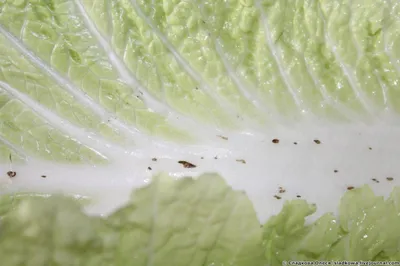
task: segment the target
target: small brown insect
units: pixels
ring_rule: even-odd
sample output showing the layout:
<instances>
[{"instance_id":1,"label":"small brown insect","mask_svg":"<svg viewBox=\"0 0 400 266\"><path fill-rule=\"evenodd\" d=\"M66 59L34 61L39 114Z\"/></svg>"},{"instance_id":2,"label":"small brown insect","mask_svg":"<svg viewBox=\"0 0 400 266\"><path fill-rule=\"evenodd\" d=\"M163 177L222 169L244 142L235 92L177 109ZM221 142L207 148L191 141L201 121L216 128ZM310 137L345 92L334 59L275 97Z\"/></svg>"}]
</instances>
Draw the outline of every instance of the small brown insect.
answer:
<instances>
[{"instance_id":1,"label":"small brown insect","mask_svg":"<svg viewBox=\"0 0 400 266\"><path fill-rule=\"evenodd\" d=\"M11 178L15 177L17 173L14 171L9 171L8 170L7 175Z\"/></svg>"},{"instance_id":2,"label":"small brown insect","mask_svg":"<svg viewBox=\"0 0 400 266\"><path fill-rule=\"evenodd\" d=\"M299 144L297 142L293 142L294 146L295 145Z\"/></svg>"},{"instance_id":3,"label":"small brown insect","mask_svg":"<svg viewBox=\"0 0 400 266\"><path fill-rule=\"evenodd\" d=\"M152 158L152 161L157 161L157 158Z\"/></svg>"},{"instance_id":4,"label":"small brown insect","mask_svg":"<svg viewBox=\"0 0 400 266\"><path fill-rule=\"evenodd\" d=\"M387 177L385 178L389 181L393 181L395 179L392 177Z\"/></svg>"},{"instance_id":5,"label":"small brown insect","mask_svg":"<svg viewBox=\"0 0 400 266\"><path fill-rule=\"evenodd\" d=\"M246 164L246 161L243 159L237 159L236 161L241 163Z\"/></svg>"},{"instance_id":6,"label":"small brown insect","mask_svg":"<svg viewBox=\"0 0 400 266\"><path fill-rule=\"evenodd\" d=\"M337 171L335 168L334 173L338 173L338 169Z\"/></svg>"},{"instance_id":7,"label":"small brown insect","mask_svg":"<svg viewBox=\"0 0 400 266\"><path fill-rule=\"evenodd\" d=\"M151 170L152 170L152 168L150 166L146 169Z\"/></svg>"},{"instance_id":8,"label":"small brown insect","mask_svg":"<svg viewBox=\"0 0 400 266\"><path fill-rule=\"evenodd\" d=\"M42 178L46 178L48 176L44 175L41 175Z\"/></svg>"},{"instance_id":9,"label":"small brown insect","mask_svg":"<svg viewBox=\"0 0 400 266\"><path fill-rule=\"evenodd\" d=\"M204 157L201 157L201 159L204 159Z\"/></svg>"},{"instance_id":10,"label":"small brown insect","mask_svg":"<svg viewBox=\"0 0 400 266\"><path fill-rule=\"evenodd\" d=\"M218 135L216 136L224 140L228 140L228 137L220 135Z\"/></svg>"},{"instance_id":11,"label":"small brown insect","mask_svg":"<svg viewBox=\"0 0 400 266\"><path fill-rule=\"evenodd\" d=\"M317 144L321 144L321 141L317 139L314 139L314 142Z\"/></svg>"},{"instance_id":12,"label":"small brown insect","mask_svg":"<svg viewBox=\"0 0 400 266\"><path fill-rule=\"evenodd\" d=\"M379 183L379 180L375 179L377 178L372 178L372 181L376 182L374 183Z\"/></svg>"},{"instance_id":13,"label":"small brown insect","mask_svg":"<svg viewBox=\"0 0 400 266\"><path fill-rule=\"evenodd\" d=\"M301 198L301 196L300 195L296 195L297 198Z\"/></svg>"},{"instance_id":14,"label":"small brown insect","mask_svg":"<svg viewBox=\"0 0 400 266\"><path fill-rule=\"evenodd\" d=\"M348 185L347 190L353 190L354 188L354 186L349 186Z\"/></svg>"},{"instance_id":15,"label":"small brown insect","mask_svg":"<svg viewBox=\"0 0 400 266\"><path fill-rule=\"evenodd\" d=\"M279 200L281 199L281 197L277 195L274 195L274 199L275 198Z\"/></svg>"},{"instance_id":16,"label":"small brown insect","mask_svg":"<svg viewBox=\"0 0 400 266\"><path fill-rule=\"evenodd\" d=\"M372 147L367 148L370 150L372 150Z\"/></svg>"},{"instance_id":17,"label":"small brown insect","mask_svg":"<svg viewBox=\"0 0 400 266\"><path fill-rule=\"evenodd\" d=\"M178 161L178 163L183 165L184 168L194 168L197 166L189 162L185 161Z\"/></svg>"},{"instance_id":18,"label":"small brown insect","mask_svg":"<svg viewBox=\"0 0 400 266\"><path fill-rule=\"evenodd\" d=\"M286 191L283 187L279 187L279 193L281 193L281 194L286 192Z\"/></svg>"},{"instance_id":19,"label":"small brown insect","mask_svg":"<svg viewBox=\"0 0 400 266\"><path fill-rule=\"evenodd\" d=\"M275 139L272 140L272 143L277 144L281 141L280 140L275 138Z\"/></svg>"},{"instance_id":20,"label":"small brown insect","mask_svg":"<svg viewBox=\"0 0 400 266\"><path fill-rule=\"evenodd\" d=\"M218 159L218 156L215 156L214 159Z\"/></svg>"}]
</instances>

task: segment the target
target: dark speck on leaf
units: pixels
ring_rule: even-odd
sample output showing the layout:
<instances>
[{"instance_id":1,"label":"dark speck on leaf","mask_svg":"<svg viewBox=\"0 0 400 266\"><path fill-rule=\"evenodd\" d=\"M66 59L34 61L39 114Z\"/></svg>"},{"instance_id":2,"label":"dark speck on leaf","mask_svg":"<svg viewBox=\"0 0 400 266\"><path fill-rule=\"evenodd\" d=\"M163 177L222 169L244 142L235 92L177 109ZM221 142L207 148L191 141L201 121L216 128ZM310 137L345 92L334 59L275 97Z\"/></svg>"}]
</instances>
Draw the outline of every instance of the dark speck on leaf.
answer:
<instances>
[{"instance_id":1,"label":"dark speck on leaf","mask_svg":"<svg viewBox=\"0 0 400 266\"><path fill-rule=\"evenodd\" d=\"M274 199L275 198L279 200L281 199L281 197L277 195L274 195Z\"/></svg>"},{"instance_id":2,"label":"dark speck on leaf","mask_svg":"<svg viewBox=\"0 0 400 266\"><path fill-rule=\"evenodd\" d=\"M286 192L286 189L282 188L284 187L279 187L279 193L281 193L281 194Z\"/></svg>"},{"instance_id":3,"label":"dark speck on leaf","mask_svg":"<svg viewBox=\"0 0 400 266\"><path fill-rule=\"evenodd\" d=\"M16 172L14 171L9 171L8 170L7 175L11 178L16 176Z\"/></svg>"},{"instance_id":4,"label":"dark speck on leaf","mask_svg":"<svg viewBox=\"0 0 400 266\"><path fill-rule=\"evenodd\" d=\"M370 150L372 150L372 147L367 148Z\"/></svg>"},{"instance_id":5,"label":"dark speck on leaf","mask_svg":"<svg viewBox=\"0 0 400 266\"><path fill-rule=\"evenodd\" d=\"M295 142L292 144L296 145L299 143Z\"/></svg>"},{"instance_id":6,"label":"dark speck on leaf","mask_svg":"<svg viewBox=\"0 0 400 266\"><path fill-rule=\"evenodd\" d=\"M273 138L272 143L277 144L280 142L279 139L274 139Z\"/></svg>"},{"instance_id":7,"label":"dark speck on leaf","mask_svg":"<svg viewBox=\"0 0 400 266\"><path fill-rule=\"evenodd\" d=\"M347 190L353 190L354 188L354 186L349 186L348 185Z\"/></svg>"},{"instance_id":8,"label":"dark speck on leaf","mask_svg":"<svg viewBox=\"0 0 400 266\"><path fill-rule=\"evenodd\" d=\"M372 178L372 181L376 182L374 183L379 183L379 180L375 179L377 178Z\"/></svg>"},{"instance_id":9,"label":"dark speck on leaf","mask_svg":"<svg viewBox=\"0 0 400 266\"><path fill-rule=\"evenodd\" d=\"M41 175L42 178L46 178L48 176L44 175Z\"/></svg>"},{"instance_id":10,"label":"dark speck on leaf","mask_svg":"<svg viewBox=\"0 0 400 266\"><path fill-rule=\"evenodd\" d=\"M337 171L335 168L334 173L338 173L338 169Z\"/></svg>"},{"instance_id":11,"label":"dark speck on leaf","mask_svg":"<svg viewBox=\"0 0 400 266\"><path fill-rule=\"evenodd\" d=\"M152 170L152 168L150 166L146 169L151 170Z\"/></svg>"},{"instance_id":12,"label":"dark speck on leaf","mask_svg":"<svg viewBox=\"0 0 400 266\"><path fill-rule=\"evenodd\" d=\"M242 163L242 164L246 164L246 161L243 159L238 159L235 161Z\"/></svg>"},{"instance_id":13,"label":"dark speck on leaf","mask_svg":"<svg viewBox=\"0 0 400 266\"><path fill-rule=\"evenodd\" d=\"M228 137L220 135L218 135L216 136L224 140L228 140Z\"/></svg>"},{"instance_id":14,"label":"dark speck on leaf","mask_svg":"<svg viewBox=\"0 0 400 266\"><path fill-rule=\"evenodd\" d=\"M215 155L214 159L218 159L217 155L216 157Z\"/></svg>"},{"instance_id":15,"label":"dark speck on leaf","mask_svg":"<svg viewBox=\"0 0 400 266\"><path fill-rule=\"evenodd\" d=\"M157 161L157 158L152 158L152 161Z\"/></svg>"},{"instance_id":16,"label":"dark speck on leaf","mask_svg":"<svg viewBox=\"0 0 400 266\"><path fill-rule=\"evenodd\" d=\"M297 198L301 198L301 196L300 195L296 195Z\"/></svg>"},{"instance_id":17,"label":"dark speck on leaf","mask_svg":"<svg viewBox=\"0 0 400 266\"><path fill-rule=\"evenodd\" d=\"M198 87L195 87L196 90L198 90Z\"/></svg>"},{"instance_id":18,"label":"dark speck on leaf","mask_svg":"<svg viewBox=\"0 0 400 266\"><path fill-rule=\"evenodd\" d=\"M313 141L317 144L321 144L321 141L317 139L316 139Z\"/></svg>"},{"instance_id":19,"label":"dark speck on leaf","mask_svg":"<svg viewBox=\"0 0 400 266\"><path fill-rule=\"evenodd\" d=\"M183 165L184 168L194 168L197 166L189 162L185 161L178 161L178 163Z\"/></svg>"},{"instance_id":20,"label":"dark speck on leaf","mask_svg":"<svg viewBox=\"0 0 400 266\"><path fill-rule=\"evenodd\" d=\"M201 159L204 159L204 157L201 157Z\"/></svg>"},{"instance_id":21,"label":"dark speck on leaf","mask_svg":"<svg viewBox=\"0 0 400 266\"><path fill-rule=\"evenodd\" d=\"M387 177L385 178L389 181L393 181L395 179L392 177Z\"/></svg>"}]
</instances>

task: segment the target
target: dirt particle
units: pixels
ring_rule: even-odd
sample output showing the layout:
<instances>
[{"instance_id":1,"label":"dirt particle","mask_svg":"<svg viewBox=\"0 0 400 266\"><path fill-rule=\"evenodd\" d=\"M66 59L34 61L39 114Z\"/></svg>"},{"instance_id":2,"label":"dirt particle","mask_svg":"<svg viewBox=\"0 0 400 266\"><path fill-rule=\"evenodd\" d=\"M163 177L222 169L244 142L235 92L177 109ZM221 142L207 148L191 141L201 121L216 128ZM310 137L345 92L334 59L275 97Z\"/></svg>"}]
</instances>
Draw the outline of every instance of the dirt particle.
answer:
<instances>
[{"instance_id":1,"label":"dirt particle","mask_svg":"<svg viewBox=\"0 0 400 266\"><path fill-rule=\"evenodd\" d=\"M374 183L379 183L379 180L375 179L377 178L372 178L372 181L376 182Z\"/></svg>"},{"instance_id":2,"label":"dirt particle","mask_svg":"<svg viewBox=\"0 0 400 266\"><path fill-rule=\"evenodd\" d=\"M8 171L7 174L10 178L12 178L16 176L16 172L14 171Z\"/></svg>"},{"instance_id":3,"label":"dirt particle","mask_svg":"<svg viewBox=\"0 0 400 266\"><path fill-rule=\"evenodd\" d=\"M276 195L274 195L274 199L275 198L279 200L283 197Z\"/></svg>"},{"instance_id":4,"label":"dirt particle","mask_svg":"<svg viewBox=\"0 0 400 266\"><path fill-rule=\"evenodd\" d=\"M193 164L189 162L181 160L182 161L178 161L178 163L183 165L184 168L196 168L196 165Z\"/></svg>"},{"instance_id":5,"label":"dirt particle","mask_svg":"<svg viewBox=\"0 0 400 266\"><path fill-rule=\"evenodd\" d=\"M215 156L214 159L218 159L218 156Z\"/></svg>"},{"instance_id":6,"label":"dirt particle","mask_svg":"<svg viewBox=\"0 0 400 266\"><path fill-rule=\"evenodd\" d=\"M372 147L368 147L369 150L372 150Z\"/></svg>"},{"instance_id":7,"label":"dirt particle","mask_svg":"<svg viewBox=\"0 0 400 266\"><path fill-rule=\"evenodd\" d=\"M152 158L152 161L157 161L157 158Z\"/></svg>"},{"instance_id":8,"label":"dirt particle","mask_svg":"<svg viewBox=\"0 0 400 266\"><path fill-rule=\"evenodd\" d=\"M321 144L321 141L317 139L314 139L314 142L317 144Z\"/></svg>"},{"instance_id":9,"label":"dirt particle","mask_svg":"<svg viewBox=\"0 0 400 266\"><path fill-rule=\"evenodd\" d=\"M236 162L239 162L243 164L246 164L246 161L243 159L236 159Z\"/></svg>"},{"instance_id":10,"label":"dirt particle","mask_svg":"<svg viewBox=\"0 0 400 266\"><path fill-rule=\"evenodd\" d=\"M385 178L389 181L393 181L395 179L392 177L387 177Z\"/></svg>"},{"instance_id":11,"label":"dirt particle","mask_svg":"<svg viewBox=\"0 0 400 266\"><path fill-rule=\"evenodd\" d=\"M296 195L297 198L301 198L301 195Z\"/></svg>"},{"instance_id":12,"label":"dirt particle","mask_svg":"<svg viewBox=\"0 0 400 266\"><path fill-rule=\"evenodd\" d=\"M204 157L201 157L201 159L204 159Z\"/></svg>"},{"instance_id":13,"label":"dirt particle","mask_svg":"<svg viewBox=\"0 0 400 266\"><path fill-rule=\"evenodd\" d=\"M41 175L42 178L46 178L48 176L44 175Z\"/></svg>"},{"instance_id":14,"label":"dirt particle","mask_svg":"<svg viewBox=\"0 0 400 266\"><path fill-rule=\"evenodd\" d=\"M338 173L339 172L336 168L334 171L334 173Z\"/></svg>"},{"instance_id":15,"label":"dirt particle","mask_svg":"<svg viewBox=\"0 0 400 266\"><path fill-rule=\"evenodd\" d=\"M294 146L295 145L299 144L297 142L293 142Z\"/></svg>"},{"instance_id":16,"label":"dirt particle","mask_svg":"<svg viewBox=\"0 0 400 266\"><path fill-rule=\"evenodd\" d=\"M224 140L228 140L228 137L222 135L218 135L216 136Z\"/></svg>"},{"instance_id":17,"label":"dirt particle","mask_svg":"<svg viewBox=\"0 0 400 266\"><path fill-rule=\"evenodd\" d=\"M272 140L272 143L277 144L281 141L280 140L275 138L275 139Z\"/></svg>"},{"instance_id":18,"label":"dirt particle","mask_svg":"<svg viewBox=\"0 0 400 266\"><path fill-rule=\"evenodd\" d=\"M282 188L284 187L279 187L279 191L277 191L281 194L286 192L286 189Z\"/></svg>"},{"instance_id":19,"label":"dirt particle","mask_svg":"<svg viewBox=\"0 0 400 266\"><path fill-rule=\"evenodd\" d=\"M349 186L348 185L347 190L352 190L356 187L353 186Z\"/></svg>"},{"instance_id":20,"label":"dirt particle","mask_svg":"<svg viewBox=\"0 0 400 266\"><path fill-rule=\"evenodd\" d=\"M152 170L152 168L150 166L146 169L151 170Z\"/></svg>"}]
</instances>

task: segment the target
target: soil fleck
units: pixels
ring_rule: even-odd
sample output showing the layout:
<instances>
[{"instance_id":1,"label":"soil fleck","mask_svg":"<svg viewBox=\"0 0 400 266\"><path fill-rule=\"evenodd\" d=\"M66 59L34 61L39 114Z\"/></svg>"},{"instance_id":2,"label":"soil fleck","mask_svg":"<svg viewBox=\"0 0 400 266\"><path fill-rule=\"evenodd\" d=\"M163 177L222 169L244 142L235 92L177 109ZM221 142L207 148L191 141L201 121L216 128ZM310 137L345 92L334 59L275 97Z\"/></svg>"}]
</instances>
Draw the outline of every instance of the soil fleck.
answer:
<instances>
[{"instance_id":1,"label":"soil fleck","mask_svg":"<svg viewBox=\"0 0 400 266\"><path fill-rule=\"evenodd\" d=\"M275 198L279 200L283 197L277 196L279 195L274 195L274 199Z\"/></svg>"},{"instance_id":2,"label":"soil fleck","mask_svg":"<svg viewBox=\"0 0 400 266\"><path fill-rule=\"evenodd\" d=\"M181 160L182 161L178 161L178 163L183 165L184 168L196 168L196 165L193 164L189 162Z\"/></svg>"},{"instance_id":3,"label":"soil fleck","mask_svg":"<svg viewBox=\"0 0 400 266\"><path fill-rule=\"evenodd\" d=\"M281 194L286 192L286 189L282 188L284 187L279 187L279 193L281 193Z\"/></svg>"},{"instance_id":4,"label":"soil fleck","mask_svg":"<svg viewBox=\"0 0 400 266\"><path fill-rule=\"evenodd\" d=\"M15 177L17 173L14 171L9 171L8 170L7 175L11 178Z\"/></svg>"},{"instance_id":5,"label":"soil fleck","mask_svg":"<svg viewBox=\"0 0 400 266\"><path fill-rule=\"evenodd\" d=\"M224 140L228 140L228 137L222 135L218 135L216 136Z\"/></svg>"},{"instance_id":6,"label":"soil fleck","mask_svg":"<svg viewBox=\"0 0 400 266\"><path fill-rule=\"evenodd\" d=\"M392 177L387 177L385 178L389 181L393 181L395 179Z\"/></svg>"},{"instance_id":7,"label":"soil fleck","mask_svg":"<svg viewBox=\"0 0 400 266\"><path fill-rule=\"evenodd\" d=\"M246 161L243 159L236 159L236 161L242 163L242 164L246 164Z\"/></svg>"}]
</instances>

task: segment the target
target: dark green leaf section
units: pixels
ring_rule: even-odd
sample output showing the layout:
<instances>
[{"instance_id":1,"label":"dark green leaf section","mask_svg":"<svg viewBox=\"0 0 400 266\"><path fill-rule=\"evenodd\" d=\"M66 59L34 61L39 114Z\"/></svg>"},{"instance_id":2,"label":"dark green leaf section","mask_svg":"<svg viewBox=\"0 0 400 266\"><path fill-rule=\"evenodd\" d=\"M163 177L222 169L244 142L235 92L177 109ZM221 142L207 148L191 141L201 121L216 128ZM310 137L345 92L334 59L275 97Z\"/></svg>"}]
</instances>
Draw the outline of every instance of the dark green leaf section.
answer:
<instances>
[{"instance_id":1,"label":"dark green leaf section","mask_svg":"<svg viewBox=\"0 0 400 266\"><path fill-rule=\"evenodd\" d=\"M165 175L156 176L151 184L135 192L130 202L106 218L88 217L81 209L81 204L72 199L57 196L47 197L25 197L5 196L0 201L1 224L0 229L0 255L3 265L13 266L18 265L40 266L47 265L113 265L120 266L169 265L173 266L232 265L245 266L249 265L262 266L263 262L261 242L261 229L255 212L249 199L243 194L228 187L221 177L210 173L197 179L187 178L176 181Z\"/></svg>"},{"instance_id":2,"label":"dark green leaf section","mask_svg":"<svg viewBox=\"0 0 400 266\"><path fill-rule=\"evenodd\" d=\"M381 197L375 196L368 185L358 189L347 192L341 200L338 217L329 213L324 215L312 224L306 224L306 217L314 213L317 208L303 200L297 200L286 202L280 214L271 218L264 227L264 239L263 243L266 257L269 265L282 265L282 261L313 261L317 260L324 261L387 261L398 260L400 253L400 210L399 206L400 192L399 188L394 189L389 199L385 200Z\"/></svg>"},{"instance_id":3,"label":"dark green leaf section","mask_svg":"<svg viewBox=\"0 0 400 266\"><path fill-rule=\"evenodd\" d=\"M398 260L400 256L400 188L395 188L387 200L374 195L371 189L367 186L347 192L341 200L338 216L328 213L311 223L306 222L307 217L315 212L316 206L303 200L295 200L286 202L281 212L269 220L264 226L260 226L251 202L243 192L233 191L219 175L205 174L196 179L186 178L175 180L166 175L156 176L150 184L134 192L131 201L107 217L95 217L86 215L82 209L82 202L73 198L33 194L7 195L0 198L0 254L3 265L11 266L18 265L38 266L47 265L58 265L157 266L165 265L172 266L249 266L282 265L283 261L389 261Z\"/></svg>"}]
</instances>

